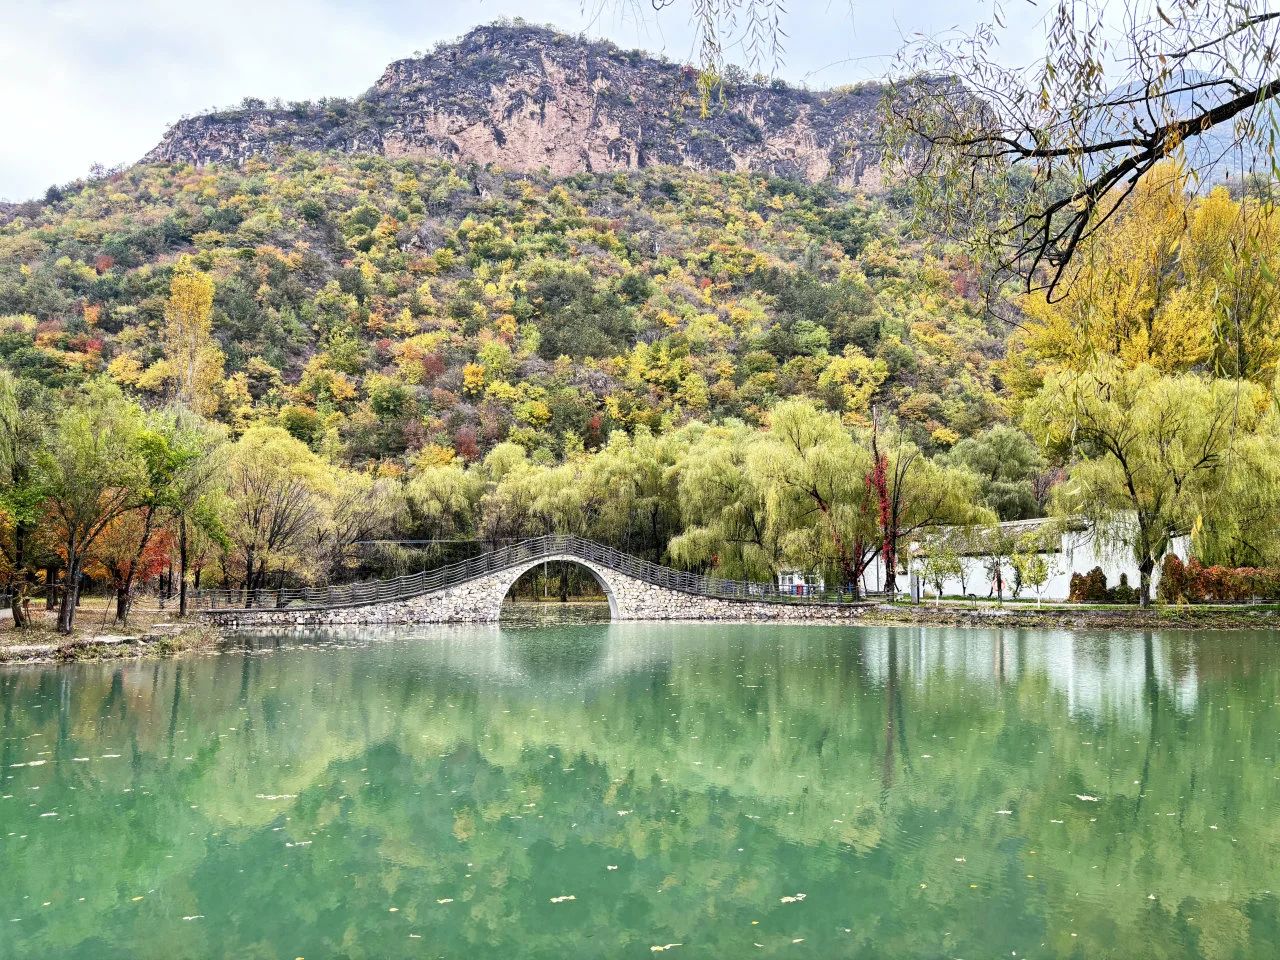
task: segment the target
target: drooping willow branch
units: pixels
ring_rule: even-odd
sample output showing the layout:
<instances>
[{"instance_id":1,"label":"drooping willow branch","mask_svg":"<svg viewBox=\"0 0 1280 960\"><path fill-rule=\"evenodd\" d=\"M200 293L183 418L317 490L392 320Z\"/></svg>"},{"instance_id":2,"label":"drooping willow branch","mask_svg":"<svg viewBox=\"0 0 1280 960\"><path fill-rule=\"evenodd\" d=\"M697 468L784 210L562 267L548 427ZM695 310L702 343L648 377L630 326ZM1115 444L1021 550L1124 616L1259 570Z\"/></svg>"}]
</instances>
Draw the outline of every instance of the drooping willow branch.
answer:
<instances>
[{"instance_id":1,"label":"drooping willow branch","mask_svg":"<svg viewBox=\"0 0 1280 960\"><path fill-rule=\"evenodd\" d=\"M887 102L887 152L924 215L945 233L966 242L997 278L1018 277L1027 290L1043 290L1052 300L1066 293L1081 245L1125 204L1136 184L1163 160L1178 157L1197 181L1230 155L1270 173L1276 162L1276 119L1269 106L1280 94L1277 35L1280 13L1256 9L1258 0L1174 0L1167 8L1142 0L1128 0L1121 25L1107 19L1106 7L1091 0L1059 0L1047 22L1045 56L1027 68L1008 68L997 57L1000 24L988 24L965 36L918 40L899 56L899 78ZM1195 149L1207 134L1217 153Z\"/></svg>"}]
</instances>

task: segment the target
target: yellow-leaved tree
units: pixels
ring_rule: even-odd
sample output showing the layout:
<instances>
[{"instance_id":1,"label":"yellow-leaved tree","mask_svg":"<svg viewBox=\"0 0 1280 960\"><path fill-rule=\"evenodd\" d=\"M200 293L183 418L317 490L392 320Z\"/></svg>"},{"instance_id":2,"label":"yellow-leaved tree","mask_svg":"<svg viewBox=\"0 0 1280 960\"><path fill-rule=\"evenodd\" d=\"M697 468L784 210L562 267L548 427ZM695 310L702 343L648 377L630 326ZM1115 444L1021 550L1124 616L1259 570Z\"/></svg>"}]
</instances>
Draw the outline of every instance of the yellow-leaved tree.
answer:
<instances>
[{"instance_id":1,"label":"yellow-leaved tree","mask_svg":"<svg viewBox=\"0 0 1280 960\"><path fill-rule=\"evenodd\" d=\"M1159 172L1141 180L1125 209L1093 235L1080 255L1081 272L1062 297L1052 301L1040 294L1027 295L1021 304L1029 320L1013 339L1013 350L1027 354L1023 361L1081 372L1088 369L1100 357L1115 357L1125 369L1146 365L1162 373L1180 372L1202 363L1210 356L1212 323L1205 305L1186 288L1180 261L1186 226L1186 176L1178 166L1169 163Z\"/></svg>"},{"instance_id":2,"label":"yellow-leaved tree","mask_svg":"<svg viewBox=\"0 0 1280 960\"><path fill-rule=\"evenodd\" d=\"M1019 394L1031 395L1054 370L1087 371L1096 363L1114 358L1125 370L1144 365L1164 375L1194 371L1270 385L1280 367L1280 221L1270 202L1247 196L1237 201L1221 186L1205 196L1193 197L1182 169L1172 162L1139 183L1122 212L1096 230L1078 255L1081 268L1076 279L1057 300L1030 294L1021 302L1028 321L1012 338L1007 380Z\"/></svg>"},{"instance_id":3,"label":"yellow-leaved tree","mask_svg":"<svg viewBox=\"0 0 1280 960\"><path fill-rule=\"evenodd\" d=\"M213 280L208 274L196 269L188 257L179 260L171 282L169 299L166 304L162 338L165 350L165 364L174 399L200 415L210 415L218 409L217 388L223 377L224 355L212 335Z\"/></svg>"}]
</instances>

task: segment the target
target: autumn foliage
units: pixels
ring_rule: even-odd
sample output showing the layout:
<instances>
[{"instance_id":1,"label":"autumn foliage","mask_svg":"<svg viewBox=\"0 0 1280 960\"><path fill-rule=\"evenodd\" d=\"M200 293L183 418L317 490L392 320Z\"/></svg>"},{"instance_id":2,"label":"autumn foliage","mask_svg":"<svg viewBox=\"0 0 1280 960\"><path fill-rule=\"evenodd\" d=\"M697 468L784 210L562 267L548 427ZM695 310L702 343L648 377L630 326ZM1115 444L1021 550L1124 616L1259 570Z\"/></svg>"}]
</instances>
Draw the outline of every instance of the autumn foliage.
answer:
<instances>
[{"instance_id":1,"label":"autumn foliage","mask_svg":"<svg viewBox=\"0 0 1280 960\"><path fill-rule=\"evenodd\" d=\"M1264 567L1247 567L1233 568L1219 565L1205 566L1195 559L1185 564L1176 556L1170 555L1164 561L1158 595L1161 600L1172 603L1234 603L1280 599L1280 568Z\"/></svg>"}]
</instances>

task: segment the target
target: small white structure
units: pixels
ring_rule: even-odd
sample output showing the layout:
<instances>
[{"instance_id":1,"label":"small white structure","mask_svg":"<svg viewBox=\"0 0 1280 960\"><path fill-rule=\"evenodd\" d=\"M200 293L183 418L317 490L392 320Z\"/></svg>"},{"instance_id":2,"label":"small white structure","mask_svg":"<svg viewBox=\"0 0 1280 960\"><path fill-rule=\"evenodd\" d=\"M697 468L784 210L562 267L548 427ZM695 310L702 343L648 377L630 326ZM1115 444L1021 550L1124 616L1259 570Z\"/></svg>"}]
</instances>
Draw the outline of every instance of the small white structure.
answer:
<instances>
[{"instance_id":1,"label":"small white structure","mask_svg":"<svg viewBox=\"0 0 1280 960\"><path fill-rule=\"evenodd\" d=\"M1037 549L1031 551L1045 561L1050 576L1039 592L1041 599L1059 601L1068 599L1073 574L1086 574L1096 567L1104 572L1108 588L1118 586L1122 576L1135 591L1140 586L1140 574L1132 546L1105 540L1085 520L1034 519L999 523L998 528L1014 542L1032 543ZM945 579L942 592L944 596L994 596L996 591L990 555L975 544L971 546L969 535L957 528L942 528L936 535L952 538L952 546L963 569L963 576ZM923 580L921 553L928 551L924 544L912 544L910 567L911 583L921 583L932 596L934 585ZM1016 574L1007 558L1000 566L1005 598L1011 597ZM1186 562L1189 558L1189 537L1177 537L1168 551ZM1151 588L1153 595L1159 580L1162 565L1158 562L1152 576ZM1024 586L1021 597L1035 597L1035 589Z\"/></svg>"},{"instance_id":2,"label":"small white structure","mask_svg":"<svg viewBox=\"0 0 1280 960\"><path fill-rule=\"evenodd\" d=\"M791 595L802 596L818 593L823 593L825 589L824 577L818 572L807 572L791 569L778 571L777 582L780 592Z\"/></svg>"}]
</instances>

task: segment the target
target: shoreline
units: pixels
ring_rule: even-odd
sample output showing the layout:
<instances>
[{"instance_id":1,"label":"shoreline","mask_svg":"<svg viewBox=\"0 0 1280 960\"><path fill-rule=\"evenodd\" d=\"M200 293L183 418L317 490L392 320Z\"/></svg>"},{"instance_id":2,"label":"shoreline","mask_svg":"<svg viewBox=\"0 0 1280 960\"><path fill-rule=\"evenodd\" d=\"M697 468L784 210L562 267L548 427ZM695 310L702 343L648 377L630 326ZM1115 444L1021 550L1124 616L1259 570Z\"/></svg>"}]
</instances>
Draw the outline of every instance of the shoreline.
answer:
<instances>
[{"instance_id":1,"label":"shoreline","mask_svg":"<svg viewBox=\"0 0 1280 960\"><path fill-rule=\"evenodd\" d=\"M0 645L0 666L67 664L118 660L168 657L183 653L216 651L224 638L222 632L211 623L193 622L171 625L177 629L151 630L136 634L103 633L60 641L20 643Z\"/></svg>"},{"instance_id":2,"label":"shoreline","mask_svg":"<svg viewBox=\"0 0 1280 960\"><path fill-rule=\"evenodd\" d=\"M976 607L951 604L941 606L884 604L864 609L860 615L843 621L846 625L949 627L964 629L1057 629L1080 630L1186 629L1237 631L1242 630L1280 630L1280 608L1223 609L1186 606L1158 606L1147 609L1090 607L1086 608L1002 606ZM103 633L68 640L0 645L0 666L65 664L168 657L184 653L219 652L228 632L216 624L200 621L164 625L173 629L155 629L131 635ZM667 620L662 623L723 623L723 620ZM772 621L748 618L739 622L760 624ZM812 625L830 625L833 621L813 620ZM251 629L270 631L280 628L265 626ZM806 623L778 620L789 626Z\"/></svg>"},{"instance_id":3,"label":"shoreline","mask_svg":"<svg viewBox=\"0 0 1280 960\"><path fill-rule=\"evenodd\" d=\"M1130 606L1030 607L1017 603L998 607L991 605L976 606L953 603L936 606L927 603L918 605L883 604L868 609L859 622L872 625L954 626L964 628L989 628L993 627L1079 629L1218 629L1225 630L1280 629L1280 611L1273 607L1243 607L1238 609L1181 605L1158 605L1144 609Z\"/></svg>"}]
</instances>

